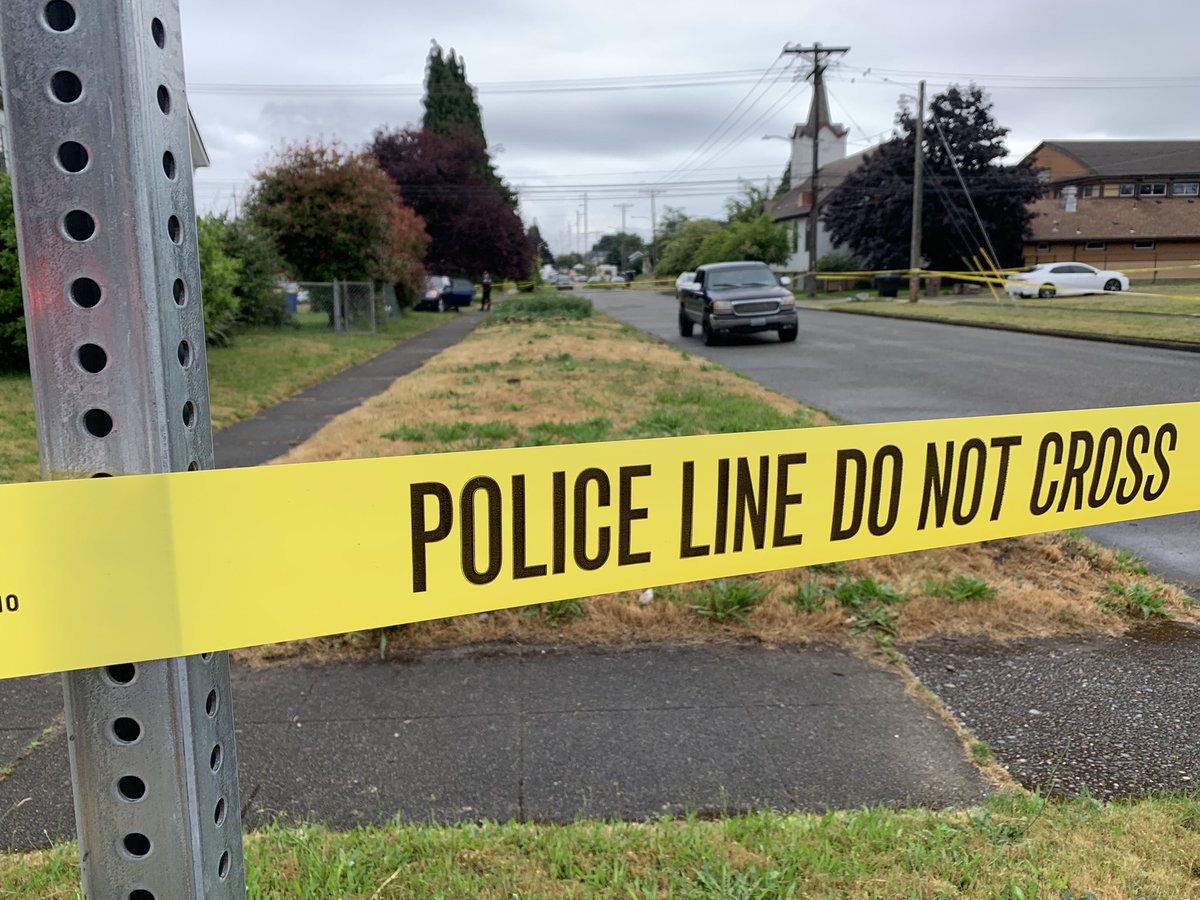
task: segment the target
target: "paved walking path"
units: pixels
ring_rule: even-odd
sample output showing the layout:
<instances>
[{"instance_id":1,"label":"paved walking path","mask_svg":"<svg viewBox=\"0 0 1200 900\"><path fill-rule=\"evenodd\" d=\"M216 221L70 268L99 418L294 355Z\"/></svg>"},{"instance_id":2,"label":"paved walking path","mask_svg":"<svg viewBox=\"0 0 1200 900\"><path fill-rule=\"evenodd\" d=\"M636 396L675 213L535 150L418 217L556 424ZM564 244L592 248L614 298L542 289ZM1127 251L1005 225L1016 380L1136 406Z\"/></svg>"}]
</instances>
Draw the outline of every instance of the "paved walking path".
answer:
<instances>
[{"instance_id":1,"label":"paved walking path","mask_svg":"<svg viewBox=\"0 0 1200 900\"><path fill-rule=\"evenodd\" d=\"M393 819L457 821L483 818L560 821L583 817L640 818L664 813L733 811L761 807L809 810L879 804L957 805L978 802L990 790L951 729L932 709L909 694L899 673L828 646L775 649L749 643L588 650L520 646L429 652L371 664L234 669L233 685L242 799L249 828L275 819L323 821L338 827ZM1119 765L1144 720L1152 728L1169 716L1172 746L1192 747L1200 740L1200 717L1180 708L1180 692L1153 689L1179 671L1161 663L1133 689L1106 676L1123 646L1106 638L1106 652L1074 651L1058 678L1039 676L1038 654L1054 654L1067 642L1025 643L1025 664L1015 671L1003 655L944 644L911 650L923 677L1017 772L1028 759L1033 778L1072 741L1074 723L1088 720L1088 703L1126 725L1115 739L1104 728L1088 730L1088 756L1117 762L1124 792L1185 785L1200 772L1183 754L1140 753L1138 767ZM0 848L27 848L74 836L74 825L59 676L0 681ZM217 435L215 452L221 465L254 465L269 460L468 333L480 316L472 311ZM1185 631L1173 642L1146 644L1161 662L1164 651L1197 660L1195 636ZM1061 701L1063 678L1073 679L1069 716L1041 716ZM976 717L960 697L991 706L989 714ZM1086 770L1072 785L1089 787ZM1102 791L1111 794L1112 766ZM1006 746L1022 757L1004 758Z\"/></svg>"}]
</instances>

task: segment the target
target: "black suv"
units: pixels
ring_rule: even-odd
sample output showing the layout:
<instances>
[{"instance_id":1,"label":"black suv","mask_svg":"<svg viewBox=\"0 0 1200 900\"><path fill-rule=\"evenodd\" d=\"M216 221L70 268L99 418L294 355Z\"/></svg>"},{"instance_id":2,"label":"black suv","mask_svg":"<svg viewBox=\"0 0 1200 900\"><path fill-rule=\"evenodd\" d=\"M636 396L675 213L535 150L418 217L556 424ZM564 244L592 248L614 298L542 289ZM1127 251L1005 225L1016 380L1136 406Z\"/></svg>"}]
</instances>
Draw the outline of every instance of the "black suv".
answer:
<instances>
[{"instance_id":1,"label":"black suv","mask_svg":"<svg viewBox=\"0 0 1200 900\"><path fill-rule=\"evenodd\" d=\"M780 282L765 263L745 261L707 264L698 267L693 282L680 285L679 327L681 336L691 336L695 325L700 324L705 345L717 343L726 335L775 330L783 342L795 341L798 334L798 320L793 296L787 286L791 282L785 277Z\"/></svg>"}]
</instances>

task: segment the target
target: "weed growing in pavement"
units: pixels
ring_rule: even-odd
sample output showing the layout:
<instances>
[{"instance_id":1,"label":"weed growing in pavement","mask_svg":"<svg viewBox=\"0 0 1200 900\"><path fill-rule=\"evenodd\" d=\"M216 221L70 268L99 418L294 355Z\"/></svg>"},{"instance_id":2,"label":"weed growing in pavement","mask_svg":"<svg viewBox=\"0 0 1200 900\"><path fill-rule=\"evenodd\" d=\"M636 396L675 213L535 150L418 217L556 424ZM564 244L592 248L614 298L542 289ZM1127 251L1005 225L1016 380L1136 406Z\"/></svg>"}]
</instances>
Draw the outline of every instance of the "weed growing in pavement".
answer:
<instances>
[{"instance_id":1,"label":"weed growing in pavement","mask_svg":"<svg viewBox=\"0 0 1200 900\"><path fill-rule=\"evenodd\" d=\"M833 597L833 589L815 581L798 586L793 594L787 601L791 605L798 611L812 613L819 611L823 608L828 600Z\"/></svg>"},{"instance_id":2,"label":"weed growing in pavement","mask_svg":"<svg viewBox=\"0 0 1200 900\"><path fill-rule=\"evenodd\" d=\"M716 620L735 619L743 623L747 621L746 616L767 596L767 589L756 582L730 579L719 579L702 585L692 592L690 598L695 601L689 607L698 613Z\"/></svg>"},{"instance_id":3,"label":"weed growing in pavement","mask_svg":"<svg viewBox=\"0 0 1200 900\"><path fill-rule=\"evenodd\" d=\"M985 581L965 575L958 575L951 579L928 579L922 583L922 590L929 596L946 600L951 603L957 603L987 601L995 599L998 593L997 589L989 585Z\"/></svg>"},{"instance_id":4,"label":"weed growing in pavement","mask_svg":"<svg viewBox=\"0 0 1200 900\"><path fill-rule=\"evenodd\" d=\"M1165 609L1165 598L1161 587L1150 588L1138 581L1123 585L1118 582L1109 580L1104 594L1095 598L1095 602L1107 611L1128 616L1140 615L1144 619L1155 617L1166 618L1168 614Z\"/></svg>"},{"instance_id":5,"label":"weed growing in pavement","mask_svg":"<svg viewBox=\"0 0 1200 900\"><path fill-rule=\"evenodd\" d=\"M991 762L993 758L993 754L990 745L986 742L978 741L980 742L973 742L970 746L970 752L973 759L978 765L985 765Z\"/></svg>"}]
</instances>

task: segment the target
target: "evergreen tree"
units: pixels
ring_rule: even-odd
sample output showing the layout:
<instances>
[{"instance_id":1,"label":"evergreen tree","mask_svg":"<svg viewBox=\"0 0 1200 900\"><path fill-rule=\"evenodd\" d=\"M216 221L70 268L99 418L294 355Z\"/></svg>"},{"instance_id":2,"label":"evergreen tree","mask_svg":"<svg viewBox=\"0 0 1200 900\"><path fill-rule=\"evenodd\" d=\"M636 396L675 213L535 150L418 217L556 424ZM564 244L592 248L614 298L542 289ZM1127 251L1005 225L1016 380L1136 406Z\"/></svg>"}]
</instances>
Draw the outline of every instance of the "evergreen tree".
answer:
<instances>
[{"instance_id":1,"label":"evergreen tree","mask_svg":"<svg viewBox=\"0 0 1200 900\"><path fill-rule=\"evenodd\" d=\"M527 239L531 247L535 248L539 264L547 264L554 265L555 259L547 243L542 236L538 225L536 222L527 230Z\"/></svg>"},{"instance_id":2,"label":"evergreen tree","mask_svg":"<svg viewBox=\"0 0 1200 900\"><path fill-rule=\"evenodd\" d=\"M499 191L504 200L515 213L517 204L516 196L497 174L490 158L475 90L467 80L464 61L451 48L448 57L434 40L427 61L422 129L452 141L462 140L473 144L477 142L480 150L475 166L478 172Z\"/></svg>"},{"instance_id":3,"label":"evergreen tree","mask_svg":"<svg viewBox=\"0 0 1200 900\"><path fill-rule=\"evenodd\" d=\"M459 130L464 129L485 141L481 112L473 89L466 79L465 64L451 49L448 57L444 56L442 48L434 40L427 60L424 105L425 111L422 121L422 128L449 137L454 137Z\"/></svg>"}]
</instances>

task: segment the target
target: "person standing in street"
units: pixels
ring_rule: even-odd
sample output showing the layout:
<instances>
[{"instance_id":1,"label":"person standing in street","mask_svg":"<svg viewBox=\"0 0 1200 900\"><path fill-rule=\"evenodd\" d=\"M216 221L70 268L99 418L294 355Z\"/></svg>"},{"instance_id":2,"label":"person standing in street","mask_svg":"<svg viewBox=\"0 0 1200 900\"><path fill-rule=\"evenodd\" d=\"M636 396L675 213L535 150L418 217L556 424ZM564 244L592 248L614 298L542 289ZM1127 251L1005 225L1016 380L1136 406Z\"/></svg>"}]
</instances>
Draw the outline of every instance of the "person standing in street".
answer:
<instances>
[{"instance_id":1,"label":"person standing in street","mask_svg":"<svg viewBox=\"0 0 1200 900\"><path fill-rule=\"evenodd\" d=\"M489 272L484 270L481 281L481 310L486 310L490 309L490 299L492 284L492 280Z\"/></svg>"}]
</instances>

